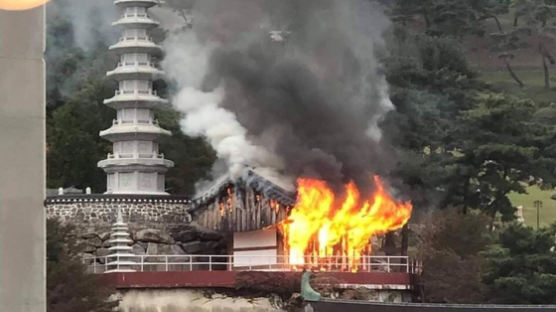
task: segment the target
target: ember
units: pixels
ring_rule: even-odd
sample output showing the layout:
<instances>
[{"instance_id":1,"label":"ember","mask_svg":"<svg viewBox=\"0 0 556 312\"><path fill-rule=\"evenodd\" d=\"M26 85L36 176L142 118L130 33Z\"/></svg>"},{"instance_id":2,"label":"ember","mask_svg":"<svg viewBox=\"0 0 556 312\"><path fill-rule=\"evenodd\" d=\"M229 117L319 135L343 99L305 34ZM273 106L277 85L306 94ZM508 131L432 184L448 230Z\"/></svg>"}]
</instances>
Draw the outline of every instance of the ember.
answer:
<instances>
[{"instance_id":1,"label":"ember","mask_svg":"<svg viewBox=\"0 0 556 312\"><path fill-rule=\"evenodd\" d=\"M399 229L407 223L411 215L412 207L411 202L396 202L385 190L382 182L379 177L374 176L376 189L370 197L363 200L355 183L351 182L346 185L345 198L337 200L336 196L330 187L322 180L302 178L298 180L298 197L289 217L281 225L286 251L291 265L302 267L307 266L324 270L331 266L339 266L345 270L358 271L361 265L362 255L370 255L370 241L371 237Z\"/></svg>"}]
</instances>

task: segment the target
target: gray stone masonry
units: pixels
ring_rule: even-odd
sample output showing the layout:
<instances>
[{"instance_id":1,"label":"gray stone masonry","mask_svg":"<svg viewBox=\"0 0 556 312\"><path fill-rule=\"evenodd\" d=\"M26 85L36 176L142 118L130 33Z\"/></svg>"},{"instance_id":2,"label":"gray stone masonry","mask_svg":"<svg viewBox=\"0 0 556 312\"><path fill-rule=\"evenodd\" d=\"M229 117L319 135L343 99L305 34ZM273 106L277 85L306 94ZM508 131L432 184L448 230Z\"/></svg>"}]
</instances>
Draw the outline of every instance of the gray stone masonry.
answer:
<instances>
[{"instance_id":1,"label":"gray stone masonry","mask_svg":"<svg viewBox=\"0 0 556 312\"><path fill-rule=\"evenodd\" d=\"M192 206L190 201L181 197L167 196L163 197L99 195L79 195L75 196L59 196L49 197L45 202L45 206L47 218L56 218L65 223L73 224L76 228L80 242L85 246L84 252L86 256L106 256L108 252L111 225L116 221L117 211L120 207L123 218L129 225L131 235L133 252L138 255L153 254L171 254L175 255L192 254L225 254L227 247L227 242L221 233L211 232L197 225L189 212Z\"/></svg>"}]
</instances>

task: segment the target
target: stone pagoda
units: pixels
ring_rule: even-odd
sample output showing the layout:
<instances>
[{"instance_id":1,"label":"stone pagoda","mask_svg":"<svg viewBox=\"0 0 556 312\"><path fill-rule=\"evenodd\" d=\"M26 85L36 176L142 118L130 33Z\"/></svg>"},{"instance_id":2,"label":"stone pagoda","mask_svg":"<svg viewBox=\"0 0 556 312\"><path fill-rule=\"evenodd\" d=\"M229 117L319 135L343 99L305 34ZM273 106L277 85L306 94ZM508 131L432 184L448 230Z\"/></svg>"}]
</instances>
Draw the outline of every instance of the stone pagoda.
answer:
<instances>
[{"instance_id":1,"label":"stone pagoda","mask_svg":"<svg viewBox=\"0 0 556 312\"><path fill-rule=\"evenodd\" d=\"M110 128L99 133L101 137L113 143L113 151L106 159L99 162L98 166L107 173L107 189L106 194L121 194L166 195L165 188L165 172L174 165L160 153L157 139L163 135L172 135L169 131L161 128L154 116L153 109L167 105L168 101L159 97L153 87L153 81L163 78L163 73L159 68L157 61L162 55L161 46L157 45L150 36L151 29L156 27L160 24L151 18L148 13L149 8L158 4L160 0L115 0L115 5L122 11L121 18L112 24L122 29L122 35L118 42L109 48L118 55L118 66L113 70L108 72L107 76L117 81L118 87L113 98L104 100L105 104L117 111L117 117Z\"/></svg>"},{"instance_id":2,"label":"stone pagoda","mask_svg":"<svg viewBox=\"0 0 556 312\"><path fill-rule=\"evenodd\" d=\"M108 270L104 273L117 272L134 272L134 266L138 264L134 261L136 257L133 253L130 245L134 242L130 239L130 235L128 227L126 223L124 223L120 207L117 210L117 220L112 226L109 243L111 247L109 247L110 253L107 259L107 266Z\"/></svg>"}]
</instances>

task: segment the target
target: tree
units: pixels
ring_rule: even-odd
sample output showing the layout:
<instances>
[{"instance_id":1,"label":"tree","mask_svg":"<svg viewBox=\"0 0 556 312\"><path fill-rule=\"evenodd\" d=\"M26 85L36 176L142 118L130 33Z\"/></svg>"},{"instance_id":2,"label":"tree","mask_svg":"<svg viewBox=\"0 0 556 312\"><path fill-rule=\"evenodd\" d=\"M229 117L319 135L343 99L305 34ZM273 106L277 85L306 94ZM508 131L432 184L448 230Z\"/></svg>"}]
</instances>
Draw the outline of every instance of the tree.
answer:
<instances>
[{"instance_id":1,"label":"tree","mask_svg":"<svg viewBox=\"0 0 556 312\"><path fill-rule=\"evenodd\" d=\"M494 303L517 304L556 304L556 298L554 294L556 290L556 257L554 251L555 245L556 225L538 230L518 224L513 224L500 233L497 244L492 247L486 255L488 270L484 277L484 282L488 288L488 298Z\"/></svg>"},{"instance_id":2,"label":"tree","mask_svg":"<svg viewBox=\"0 0 556 312\"><path fill-rule=\"evenodd\" d=\"M493 19L497 26L497 28L501 31L502 26L498 16L508 13L511 5L511 0L470 0L470 5L473 9L478 15L480 21L490 19Z\"/></svg>"},{"instance_id":3,"label":"tree","mask_svg":"<svg viewBox=\"0 0 556 312\"><path fill-rule=\"evenodd\" d=\"M446 165L447 160L453 158L453 150L459 147L459 141L455 140L453 135L460 111L470 109L474 104L473 94L485 87L476 78L476 74L470 69L457 42L452 39L409 34L404 28L397 26L389 39L389 57L385 59L387 79L391 87L391 99L396 109L389 113L382 125L385 137L395 149L399 164L391 174L390 179L396 181L396 187L411 197L416 209L428 207L442 198L446 192L445 180L459 178L458 172L451 172Z\"/></svg>"},{"instance_id":4,"label":"tree","mask_svg":"<svg viewBox=\"0 0 556 312\"><path fill-rule=\"evenodd\" d=\"M110 90L106 87L103 79L91 79L82 85L81 89L72 94L70 98L51 113L51 117L47 121L47 166L48 186L53 188L74 186L83 189L87 186L99 191L104 189L105 181L104 173L97 166L98 161L105 158L110 149L110 144L98 136L98 132L109 127L113 118L113 111L101 103L104 95L112 94Z\"/></svg>"},{"instance_id":5,"label":"tree","mask_svg":"<svg viewBox=\"0 0 556 312\"><path fill-rule=\"evenodd\" d=\"M479 214L472 214L462 215L452 210L437 212L429 216L418 232L418 253L423 262L423 272L420 278L421 284L421 300L429 302L452 303L476 303L484 300L484 287L482 283L482 276L484 272L484 260L481 253L486 250L491 240L490 234L487 229L488 219Z\"/></svg>"},{"instance_id":6,"label":"tree","mask_svg":"<svg viewBox=\"0 0 556 312\"><path fill-rule=\"evenodd\" d=\"M484 22L487 20L493 20L496 24L498 31L490 35L494 41L492 49L504 63L507 70L521 88L525 85L512 68L511 61L514 56L513 52L523 46L519 36L523 34L522 30L505 31L499 19L500 14L508 14L511 2L510 0L436 0L421 1L400 0L393 11L393 19L404 24L411 20L415 15L422 16L425 21L426 29L426 34L437 36L453 36L462 37L468 35L473 35L484 36L486 27Z\"/></svg>"},{"instance_id":7,"label":"tree","mask_svg":"<svg viewBox=\"0 0 556 312\"><path fill-rule=\"evenodd\" d=\"M531 37L536 38L536 48L541 58L544 76L545 88L550 90L550 77L548 64L554 65L556 61L547 45L555 40L553 38L556 33L556 28L550 22L556 15L556 3L552 0L515 0L513 5L514 9L514 27L521 29L528 33ZM518 19L524 20L524 25L518 28Z\"/></svg>"},{"instance_id":8,"label":"tree","mask_svg":"<svg viewBox=\"0 0 556 312\"><path fill-rule=\"evenodd\" d=\"M111 312L119 303L108 299L115 291L115 290L105 286L101 282L98 276L87 274L81 256L81 248L78 244L75 236L74 229L71 225L65 225L54 219L48 219L47 225L47 312L70 312L79 311L102 312Z\"/></svg>"},{"instance_id":9,"label":"tree","mask_svg":"<svg viewBox=\"0 0 556 312\"><path fill-rule=\"evenodd\" d=\"M484 87L476 78L476 74L470 69L458 43L452 39L444 37L434 37L410 34L404 27L396 26L388 40L390 55L385 59L387 79L390 85L391 99L396 109L388 114L381 126L384 132L385 138L394 148L398 162L396 168L390 172L388 180L411 199L415 209L413 214L417 217L444 200L447 194L452 194L444 182L460 178L459 173L450 171L446 164L447 160L453 158L452 150L458 147L458 142L453 137L453 129L460 112L474 106L473 94ZM402 232L402 253L407 246L408 232L405 228Z\"/></svg>"},{"instance_id":10,"label":"tree","mask_svg":"<svg viewBox=\"0 0 556 312\"><path fill-rule=\"evenodd\" d=\"M547 137L551 137L550 128L536 122L533 116L537 109L532 101L499 94L483 93L476 96L477 106L464 112L459 123L456 136L461 145L450 165L454 170L465 173L464 178L445 183L452 189L460 188L463 193L455 194L461 197L459 204L465 210L469 207L479 208L491 217L491 225L498 213L504 221L513 220L515 210L507 196L511 192L525 193L524 183L541 183L551 184L554 180L552 162L548 161L545 155L550 147ZM458 203L458 199L451 199L451 203Z\"/></svg>"},{"instance_id":11,"label":"tree","mask_svg":"<svg viewBox=\"0 0 556 312\"><path fill-rule=\"evenodd\" d=\"M500 25L497 32L490 34L490 36L493 40L493 44L491 47L491 51L497 53L499 59L503 61L506 68L508 72L514 81L521 87L525 85L515 72L511 65L511 61L515 56L514 52L526 46L522 41L524 36L528 35L528 31L523 29L515 29L509 32L504 31Z\"/></svg>"},{"instance_id":12,"label":"tree","mask_svg":"<svg viewBox=\"0 0 556 312\"><path fill-rule=\"evenodd\" d=\"M498 15L507 13L510 5L510 0L429 0L423 1L399 0L393 11L393 16L394 20L406 23L411 20L415 16L419 16L425 21L426 34L437 36L451 36L462 37L466 35L484 35L484 27L483 22L488 19L492 19L500 26Z\"/></svg>"}]
</instances>

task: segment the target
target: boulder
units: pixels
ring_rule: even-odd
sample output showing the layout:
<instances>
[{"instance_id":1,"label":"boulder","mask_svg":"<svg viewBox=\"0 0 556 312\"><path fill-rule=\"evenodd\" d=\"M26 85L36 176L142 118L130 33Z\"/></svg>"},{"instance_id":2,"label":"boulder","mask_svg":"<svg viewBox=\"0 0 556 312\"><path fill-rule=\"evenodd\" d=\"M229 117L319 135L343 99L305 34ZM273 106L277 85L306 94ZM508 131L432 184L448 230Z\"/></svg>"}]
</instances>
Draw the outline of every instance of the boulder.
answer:
<instances>
[{"instance_id":1,"label":"boulder","mask_svg":"<svg viewBox=\"0 0 556 312\"><path fill-rule=\"evenodd\" d=\"M217 241L222 239L222 235L220 233L212 232L201 232L199 233L199 237L201 240L210 241Z\"/></svg>"},{"instance_id":2,"label":"boulder","mask_svg":"<svg viewBox=\"0 0 556 312\"><path fill-rule=\"evenodd\" d=\"M137 241L136 243L135 241L135 243L143 248L143 250L146 250L148 246L148 243L144 242Z\"/></svg>"},{"instance_id":3,"label":"boulder","mask_svg":"<svg viewBox=\"0 0 556 312\"><path fill-rule=\"evenodd\" d=\"M102 257L98 258L96 258L98 263L103 264L107 263L106 262L106 258Z\"/></svg>"},{"instance_id":4,"label":"boulder","mask_svg":"<svg viewBox=\"0 0 556 312\"><path fill-rule=\"evenodd\" d=\"M106 256L110 254L110 250L106 248L100 248L98 249L97 249L95 253L97 257L102 257Z\"/></svg>"},{"instance_id":5,"label":"boulder","mask_svg":"<svg viewBox=\"0 0 556 312\"><path fill-rule=\"evenodd\" d=\"M95 256L94 254L88 253L81 253L79 256L79 258L83 259L85 264L89 264L88 265L92 264L93 259Z\"/></svg>"},{"instance_id":6,"label":"boulder","mask_svg":"<svg viewBox=\"0 0 556 312\"><path fill-rule=\"evenodd\" d=\"M105 240L104 242L103 240L102 246L103 248L107 248L111 247L111 244L109 240Z\"/></svg>"},{"instance_id":7,"label":"boulder","mask_svg":"<svg viewBox=\"0 0 556 312\"><path fill-rule=\"evenodd\" d=\"M90 253L92 254L96 252L97 247L93 245L86 243L84 243L83 246L83 251L86 253Z\"/></svg>"},{"instance_id":8,"label":"boulder","mask_svg":"<svg viewBox=\"0 0 556 312\"><path fill-rule=\"evenodd\" d=\"M153 229L146 229L138 231L135 235L135 240L145 242L158 243L169 244L173 244L174 240L167 234L166 234L159 230Z\"/></svg>"},{"instance_id":9,"label":"boulder","mask_svg":"<svg viewBox=\"0 0 556 312\"><path fill-rule=\"evenodd\" d=\"M132 250L134 254L139 255L144 255L146 254L145 249L144 247L138 244L135 244L131 247L133 248Z\"/></svg>"},{"instance_id":10,"label":"boulder","mask_svg":"<svg viewBox=\"0 0 556 312\"><path fill-rule=\"evenodd\" d=\"M186 224L184 225L180 225L172 228L171 232L173 236L174 235L178 234L180 232L200 232L201 230L202 229L198 226L194 224Z\"/></svg>"},{"instance_id":11,"label":"boulder","mask_svg":"<svg viewBox=\"0 0 556 312\"><path fill-rule=\"evenodd\" d=\"M171 246L171 254L176 255L184 255L186 254L182 247L180 245L176 244L175 244Z\"/></svg>"},{"instance_id":12,"label":"boulder","mask_svg":"<svg viewBox=\"0 0 556 312\"><path fill-rule=\"evenodd\" d=\"M93 246L97 248L99 248L103 246L103 243L101 239L98 236L90 238L85 241L85 244Z\"/></svg>"},{"instance_id":13,"label":"boulder","mask_svg":"<svg viewBox=\"0 0 556 312\"><path fill-rule=\"evenodd\" d=\"M227 247L226 244L223 244L222 241L211 241L206 243L207 248L213 252L211 253L218 254L222 254L222 251L226 251Z\"/></svg>"},{"instance_id":14,"label":"boulder","mask_svg":"<svg viewBox=\"0 0 556 312\"><path fill-rule=\"evenodd\" d=\"M173 253L172 245L162 244L157 244L157 248L158 254L163 255L172 255Z\"/></svg>"},{"instance_id":15,"label":"boulder","mask_svg":"<svg viewBox=\"0 0 556 312\"><path fill-rule=\"evenodd\" d=\"M182 243L180 244L181 248L188 254L196 254L204 250L206 246L200 241L192 241L194 242Z\"/></svg>"},{"instance_id":16,"label":"boulder","mask_svg":"<svg viewBox=\"0 0 556 312\"><path fill-rule=\"evenodd\" d=\"M79 238L86 240L95 239L95 238L99 238L99 235L95 232L90 230L86 232L79 235Z\"/></svg>"},{"instance_id":17,"label":"boulder","mask_svg":"<svg viewBox=\"0 0 556 312\"><path fill-rule=\"evenodd\" d=\"M159 254L158 249L158 247L156 243L149 243L147 244L146 253L148 255L157 255Z\"/></svg>"},{"instance_id":18,"label":"boulder","mask_svg":"<svg viewBox=\"0 0 556 312\"><path fill-rule=\"evenodd\" d=\"M552 200L556 200L556 193L552 195L551 198Z\"/></svg>"},{"instance_id":19,"label":"boulder","mask_svg":"<svg viewBox=\"0 0 556 312\"><path fill-rule=\"evenodd\" d=\"M104 232L100 234L99 237L102 241L105 241L109 239L110 238L110 234L112 233L109 232Z\"/></svg>"},{"instance_id":20,"label":"boulder","mask_svg":"<svg viewBox=\"0 0 556 312\"><path fill-rule=\"evenodd\" d=\"M184 243L193 241L197 239L198 238L198 234L196 231L188 230L184 230L186 231L181 231L175 234L174 235L174 239L177 241Z\"/></svg>"}]
</instances>

